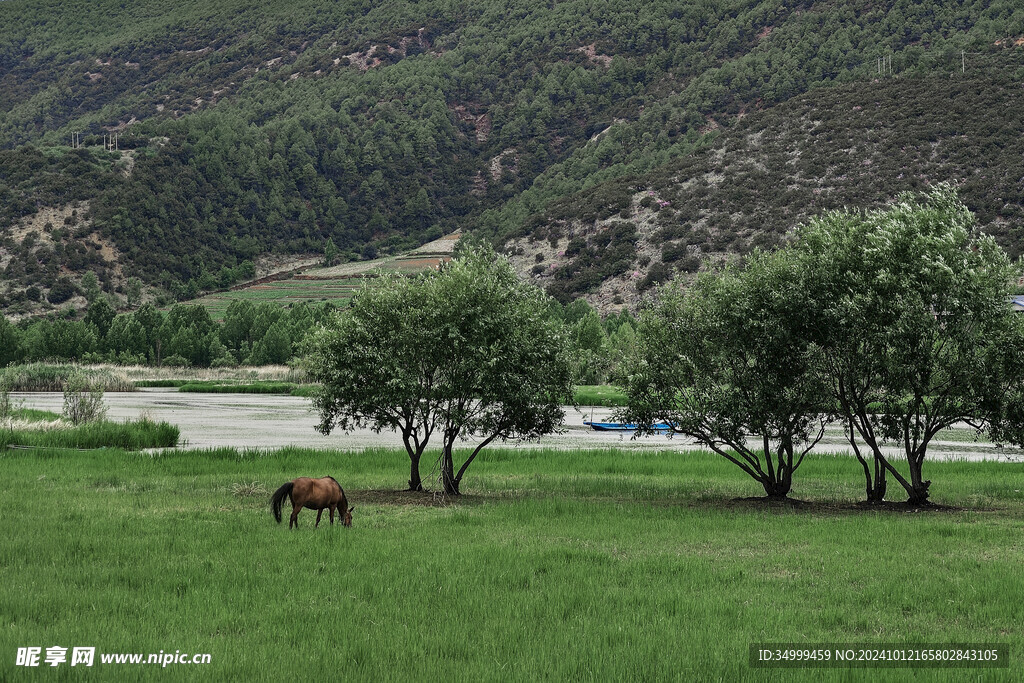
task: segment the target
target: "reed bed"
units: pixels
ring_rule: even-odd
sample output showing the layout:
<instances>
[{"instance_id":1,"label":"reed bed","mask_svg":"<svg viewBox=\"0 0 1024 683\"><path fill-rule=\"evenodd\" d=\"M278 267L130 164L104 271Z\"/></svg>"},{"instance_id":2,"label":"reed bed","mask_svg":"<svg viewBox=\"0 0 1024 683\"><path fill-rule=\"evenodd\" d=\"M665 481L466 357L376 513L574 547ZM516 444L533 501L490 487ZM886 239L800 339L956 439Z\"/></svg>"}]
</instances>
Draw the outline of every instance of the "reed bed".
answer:
<instances>
[{"instance_id":1,"label":"reed bed","mask_svg":"<svg viewBox=\"0 0 1024 683\"><path fill-rule=\"evenodd\" d=\"M83 366L74 364L32 363L28 364L10 366L0 371L0 385L11 392L52 392L63 391L72 377L76 376L81 377L87 390L101 390L105 392L131 392L137 389L124 370L115 366Z\"/></svg>"},{"instance_id":2,"label":"reed bed","mask_svg":"<svg viewBox=\"0 0 1024 683\"><path fill-rule=\"evenodd\" d=\"M216 368L166 367L138 366L94 366L98 367L114 367L123 372L131 380L136 382L177 381L191 382L200 381L225 382L238 382L242 383L268 381L300 383L305 380L305 373L302 369L285 365L254 366L246 366L231 368L224 367ZM147 384L141 386L166 386L158 384Z\"/></svg>"}]
</instances>

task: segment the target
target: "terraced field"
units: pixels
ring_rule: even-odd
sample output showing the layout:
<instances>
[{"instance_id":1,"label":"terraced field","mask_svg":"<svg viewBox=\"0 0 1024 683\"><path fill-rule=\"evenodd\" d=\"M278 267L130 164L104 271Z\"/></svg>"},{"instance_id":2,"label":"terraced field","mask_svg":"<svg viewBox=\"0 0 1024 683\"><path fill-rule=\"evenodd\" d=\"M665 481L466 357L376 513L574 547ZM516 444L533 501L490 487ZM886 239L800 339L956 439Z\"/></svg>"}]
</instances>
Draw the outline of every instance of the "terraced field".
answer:
<instances>
[{"instance_id":1,"label":"terraced field","mask_svg":"<svg viewBox=\"0 0 1024 683\"><path fill-rule=\"evenodd\" d=\"M347 302L362 284L362 278L355 277L340 279L292 279L267 282L240 289L213 293L189 302L193 304L197 303L206 306L214 320L221 322L230 303L236 300L248 300L254 302L272 301L285 306L302 301L316 302L329 301L340 303Z\"/></svg>"},{"instance_id":2,"label":"terraced field","mask_svg":"<svg viewBox=\"0 0 1024 683\"><path fill-rule=\"evenodd\" d=\"M363 284L366 278L389 272L412 274L439 267L442 262L449 260L458 236L450 236L423 246L414 252L372 260L347 263L327 268L308 268L291 274L285 279L274 280L265 278L231 290L212 293L186 303L205 305L215 321L221 322L230 303L236 300L247 300L255 302L272 301L285 306L301 301L312 302L329 301L344 305Z\"/></svg>"}]
</instances>

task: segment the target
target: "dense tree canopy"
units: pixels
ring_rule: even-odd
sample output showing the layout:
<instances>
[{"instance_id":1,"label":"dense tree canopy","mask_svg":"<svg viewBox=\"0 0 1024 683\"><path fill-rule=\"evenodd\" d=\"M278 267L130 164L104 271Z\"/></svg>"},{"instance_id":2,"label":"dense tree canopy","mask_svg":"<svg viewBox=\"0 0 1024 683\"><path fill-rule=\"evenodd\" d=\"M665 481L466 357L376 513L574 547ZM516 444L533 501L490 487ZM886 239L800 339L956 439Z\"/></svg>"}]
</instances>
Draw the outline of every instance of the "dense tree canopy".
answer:
<instances>
[{"instance_id":1,"label":"dense tree canopy","mask_svg":"<svg viewBox=\"0 0 1024 683\"><path fill-rule=\"evenodd\" d=\"M440 472L444 491L456 496L465 472L483 448L496 439L534 438L557 429L564 416L561 406L573 400L569 336L561 324L550 316L550 303L540 291L521 282L507 261L486 248L464 253L438 271L412 279L386 279L365 288L352 307L333 324L310 339L305 365L310 377L323 385L312 401L321 415L320 431L361 426L400 431L411 460L410 489L420 489L419 460L433 434L441 437ZM473 449L456 472L454 448L458 440L475 437Z\"/></svg>"},{"instance_id":2,"label":"dense tree canopy","mask_svg":"<svg viewBox=\"0 0 1024 683\"><path fill-rule=\"evenodd\" d=\"M310 378L322 384L312 401L320 416L319 431L327 435L335 429L347 430L366 426L378 431L395 430L400 433L411 462L409 490L423 490L419 467L420 459L436 429L437 421L434 393L439 380L438 344L434 322L435 311L425 277L407 278L395 275L365 286L346 313L337 316L325 327L310 337L305 346L304 366Z\"/></svg>"},{"instance_id":3,"label":"dense tree canopy","mask_svg":"<svg viewBox=\"0 0 1024 683\"><path fill-rule=\"evenodd\" d=\"M929 446L943 429L965 422L1001 442L1021 443L1024 436L1024 320L1008 305L1014 270L993 239L977 232L974 217L949 186L939 186L923 196L905 194L884 210L834 212L800 227L794 244L770 254L753 253L742 270L734 266L702 275L685 294L672 285L660 290L657 304L641 317L636 354L626 366L624 382L630 401L622 417L639 424L643 433L662 428L691 437L733 462L759 482L770 497L788 495L793 473L832 417L838 418L863 469L868 501L883 501L889 476L903 486L912 505L928 503L931 482L923 477ZM908 463L902 471L886 452L896 448Z\"/></svg>"},{"instance_id":4,"label":"dense tree canopy","mask_svg":"<svg viewBox=\"0 0 1024 683\"><path fill-rule=\"evenodd\" d=\"M660 290L657 303L641 316L636 353L630 356L623 374L629 405L621 413L621 420L639 425L639 433L666 431L690 437L729 460L761 484L769 498L785 498L791 490L793 475L810 449L821 439L828 418L825 381L811 353L815 339L816 315L801 276L801 264L787 251L753 254L743 268L734 264L718 272L703 274L685 293L673 284Z\"/></svg>"},{"instance_id":5,"label":"dense tree canopy","mask_svg":"<svg viewBox=\"0 0 1024 683\"><path fill-rule=\"evenodd\" d=\"M849 437L864 470L869 500L881 500L885 495L887 474L897 480L914 504L928 501L930 482L924 478L923 467L931 441L944 429L962 421L1014 442L1020 442L1019 403L1024 386L1024 321L1007 305L1014 273L1007 258L991 237L978 234L973 214L960 202L952 188L943 185L923 196L903 195L887 209L869 212L835 212L810 222L799 230L795 250L805 269L811 309L821 318L820 361ZM893 465L881 448L887 445L900 449L908 465L905 474ZM872 470L859 450L863 447L875 462Z\"/></svg>"}]
</instances>

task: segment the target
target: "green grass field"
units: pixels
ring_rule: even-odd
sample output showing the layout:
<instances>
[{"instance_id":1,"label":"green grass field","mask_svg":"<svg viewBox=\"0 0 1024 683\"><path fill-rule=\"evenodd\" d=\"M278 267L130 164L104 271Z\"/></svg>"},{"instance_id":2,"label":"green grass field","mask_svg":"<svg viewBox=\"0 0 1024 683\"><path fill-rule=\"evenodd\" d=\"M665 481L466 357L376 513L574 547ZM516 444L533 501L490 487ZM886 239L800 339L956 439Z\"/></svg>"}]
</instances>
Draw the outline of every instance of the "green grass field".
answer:
<instances>
[{"instance_id":1,"label":"green grass field","mask_svg":"<svg viewBox=\"0 0 1024 683\"><path fill-rule=\"evenodd\" d=\"M362 287L365 277L373 277L374 271L412 274L436 267L445 255L417 253L385 258L369 262L358 262L328 269L310 269L311 275L322 279L295 278L262 283L234 290L212 293L187 302L205 306L214 320L221 322L230 303L235 300L246 300L256 303L268 301L286 305L302 301L314 303L324 301L330 301L340 305L348 301Z\"/></svg>"},{"instance_id":2,"label":"green grass field","mask_svg":"<svg viewBox=\"0 0 1024 683\"><path fill-rule=\"evenodd\" d=\"M368 261L352 262L329 268L309 268L304 271L305 276L252 285L235 290L212 293L187 302L205 306L214 320L222 322L228 307L233 300L246 300L256 303L268 301L286 305L302 301L313 303L327 301L340 305L348 301L364 285L364 278L387 272L413 274L438 267L439 263L450 258L448 253L415 252Z\"/></svg>"},{"instance_id":3,"label":"green grass field","mask_svg":"<svg viewBox=\"0 0 1024 683\"><path fill-rule=\"evenodd\" d=\"M97 663L88 676L105 680L280 679L284 672L323 671L326 678L368 680L597 680L1019 680L1024 670L1021 621L1024 501L1024 465L996 463L936 463L928 466L936 500L967 509L908 512L858 510L859 474L849 458L815 457L799 471L794 494L812 503L795 508L734 499L759 493L734 467L711 455L616 451L566 452L507 449L486 451L466 476L466 495L454 501L401 492L408 459L400 452L232 451L174 451L155 455L121 452L5 451L0 491L7 503L0 552L3 679L14 678L17 647L96 646ZM996 642L1011 645L1011 669L768 670L748 668L748 646L763 641L890 643ZM274 488L298 475L335 475L356 507L353 528L314 526L315 512L302 511L298 532L273 522L267 501ZM99 663L99 653L160 652L211 653L209 665L138 666Z\"/></svg>"}]
</instances>

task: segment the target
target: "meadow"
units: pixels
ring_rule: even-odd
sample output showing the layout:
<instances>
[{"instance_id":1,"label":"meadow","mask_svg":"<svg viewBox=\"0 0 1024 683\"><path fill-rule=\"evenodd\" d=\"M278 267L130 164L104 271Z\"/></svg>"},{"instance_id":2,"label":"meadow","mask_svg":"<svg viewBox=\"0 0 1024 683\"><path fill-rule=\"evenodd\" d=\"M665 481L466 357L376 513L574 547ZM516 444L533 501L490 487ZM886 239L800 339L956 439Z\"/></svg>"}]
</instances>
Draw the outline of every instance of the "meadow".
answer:
<instances>
[{"instance_id":1,"label":"meadow","mask_svg":"<svg viewBox=\"0 0 1024 683\"><path fill-rule=\"evenodd\" d=\"M459 499L401 492L408 460L402 451L223 450L143 452L4 451L0 495L9 502L0 549L0 607L5 655L0 678L11 678L16 647L96 646L97 662L88 677L123 680L226 678L279 679L284 671L309 671L364 680L524 680L607 679L688 680L1021 680L1021 624L1024 500L1024 464L947 462L929 464L935 499L949 508L923 511L862 509L859 472L850 458L816 454L799 470L793 493L804 504L772 505L746 497L759 495L756 485L719 457L697 452L489 450L474 463ZM751 643L784 641L885 644L991 642L1011 645L1010 669L751 669L747 660ZM273 489L298 475L337 477L355 508L353 528L314 526L315 512L302 511L297 532L274 523L267 504ZM99 653L161 652L211 653L210 665L171 665L155 675L149 667L99 663Z\"/></svg>"}]
</instances>

